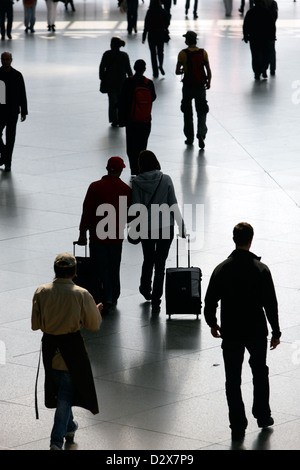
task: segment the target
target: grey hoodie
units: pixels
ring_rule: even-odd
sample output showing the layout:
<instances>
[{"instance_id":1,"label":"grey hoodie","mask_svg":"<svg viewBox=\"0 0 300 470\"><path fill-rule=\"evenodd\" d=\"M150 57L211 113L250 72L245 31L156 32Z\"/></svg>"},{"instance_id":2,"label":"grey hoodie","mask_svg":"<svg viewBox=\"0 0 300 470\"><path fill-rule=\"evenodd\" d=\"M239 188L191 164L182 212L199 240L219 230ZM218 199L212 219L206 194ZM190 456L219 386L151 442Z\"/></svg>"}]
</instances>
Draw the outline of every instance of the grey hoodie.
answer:
<instances>
[{"instance_id":1,"label":"grey hoodie","mask_svg":"<svg viewBox=\"0 0 300 470\"><path fill-rule=\"evenodd\" d=\"M178 205L172 180L169 175L164 174L159 170L153 170L142 173L133 180L132 187L132 204L140 204L147 206L151 201L151 207L148 208L148 229L151 229L151 235L158 232L159 229L174 226L174 217L179 228L179 232L182 233L182 228L184 224L180 210ZM158 217L158 212L160 212L160 216ZM141 229L141 233L145 230ZM153 196L155 197L151 200ZM155 236L151 238L156 238Z\"/></svg>"}]
</instances>

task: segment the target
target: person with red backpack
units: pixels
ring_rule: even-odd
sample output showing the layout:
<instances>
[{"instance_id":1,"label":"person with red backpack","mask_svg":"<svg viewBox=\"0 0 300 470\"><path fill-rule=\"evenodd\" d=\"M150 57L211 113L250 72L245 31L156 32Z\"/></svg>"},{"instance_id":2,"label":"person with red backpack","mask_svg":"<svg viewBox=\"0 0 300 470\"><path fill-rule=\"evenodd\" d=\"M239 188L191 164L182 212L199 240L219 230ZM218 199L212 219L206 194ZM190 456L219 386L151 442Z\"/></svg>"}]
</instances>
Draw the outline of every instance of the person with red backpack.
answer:
<instances>
[{"instance_id":1,"label":"person with red backpack","mask_svg":"<svg viewBox=\"0 0 300 470\"><path fill-rule=\"evenodd\" d=\"M205 145L204 141L207 134L206 117L209 110L206 98L206 90L210 88L211 79L212 75L207 52L203 49L196 47L197 35L194 31L188 31L183 36L188 47L180 51L177 62L175 74L179 75L183 74L183 81L181 108L184 118L184 133L186 137L185 143L192 146L194 139L193 111L192 104L194 99L197 116L197 136L200 148L204 149Z\"/></svg>"},{"instance_id":2,"label":"person with red backpack","mask_svg":"<svg viewBox=\"0 0 300 470\"><path fill-rule=\"evenodd\" d=\"M156 98L156 94L153 81L144 76L146 68L146 64L144 60L140 59L135 62L134 66L135 74L125 80L121 93L119 104L119 127L126 127L126 146L132 177L139 173L138 166L138 158L141 151L146 150L151 129L151 122L152 118L151 114L152 108L152 104Z\"/></svg>"}]
</instances>

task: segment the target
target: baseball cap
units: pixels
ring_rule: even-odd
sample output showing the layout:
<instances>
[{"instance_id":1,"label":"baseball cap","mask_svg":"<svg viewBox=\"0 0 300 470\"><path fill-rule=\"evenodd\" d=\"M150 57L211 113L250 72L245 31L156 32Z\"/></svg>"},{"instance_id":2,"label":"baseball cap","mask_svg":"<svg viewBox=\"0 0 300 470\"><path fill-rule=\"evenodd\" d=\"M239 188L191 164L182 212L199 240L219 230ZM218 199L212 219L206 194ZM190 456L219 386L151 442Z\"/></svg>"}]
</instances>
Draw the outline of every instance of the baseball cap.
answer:
<instances>
[{"instance_id":1,"label":"baseball cap","mask_svg":"<svg viewBox=\"0 0 300 470\"><path fill-rule=\"evenodd\" d=\"M125 166L124 162L122 158L118 156L114 156L110 158L109 158L106 169L118 172L121 172Z\"/></svg>"},{"instance_id":2,"label":"baseball cap","mask_svg":"<svg viewBox=\"0 0 300 470\"><path fill-rule=\"evenodd\" d=\"M76 266L76 258L72 255L68 253L62 253L58 255L57 255L54 262L54 265L61 268L68 268Z\"/></svg>"},{"instance_id":3,"label":"baseball cap","mask_svg":"<svg viewBox=\"0 0 300 470\"><path fill-rule=\"evenodd\" d=\"M190 30L186 32L187 33L182 36L189 40L193 40L196 41L197 39L197 33L193 31Z\"/></svg>"}]
</instances>

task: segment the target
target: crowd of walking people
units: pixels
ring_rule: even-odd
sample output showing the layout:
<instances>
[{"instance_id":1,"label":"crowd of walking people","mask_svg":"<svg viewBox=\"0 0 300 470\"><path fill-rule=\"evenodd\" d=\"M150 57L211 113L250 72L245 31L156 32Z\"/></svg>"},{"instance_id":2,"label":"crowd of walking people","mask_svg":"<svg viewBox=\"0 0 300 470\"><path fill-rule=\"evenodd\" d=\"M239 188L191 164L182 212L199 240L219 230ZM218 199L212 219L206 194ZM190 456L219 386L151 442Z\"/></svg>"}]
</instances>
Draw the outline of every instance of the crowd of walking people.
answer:
<instances>
[{"instance_id":1,"label":"crowd of walking people","mask_svg":"<svg viewBox=\"0 0 300 470\"><path fill-rule=\"evenodd\" d=\"M128 223L134 223L137 214L130 214L130 208L136 204L145 208L146 229L139 232L143 256L140 279L139 291L146 301L150 301L153 315L160 312L164 281L165 265L174 236L174 228L177 223L181 238L186 236L185 224L177 203L176 193L171 177L163 172L158 158L148 147L148 140L151 132L152 106L157 97L154 81L146 76L146 62L142 59L135 60L132 71L129 55L120 49L127 43L115 35L111 40L110 49L104 52L99 67L100 91L108 95L108 119L113 127L125 127L127 154L132 178L131 187L119 179L126 164L121 157L113 156L107 160L107 174L89 185L83 204L77 244L89 245L95 283L89 292L73 283L76 273L76 257L63 252L54 261L55 280L38 288L34 294L32 312L32 330L43 330L43 354L46 376L46 407L57 408L50 443L51 449L60 450L65 439L73 439L78 426L73 417L72 406L76 404L96 414L99 410L89 361L79 332L82 326L95 332L99 327L104 313L109 313L116 305L121 293L120 270L124 232ZM271 348L275 349L280 342L277 300L270 271L250 249L254 233L253 229L247 222L234 226L233 236L235 251L212 273L205 299L205 318L214 337L221 337L226 373L226 394L228 402L230 426L234 440L243 438L248 424L240 391L241 366L245 349L249 350L254 386L253 414L262 429L273 424L269 402L268 369L266 365L267 337L267 320L272 328ZM187 31L183 36L186 47L179 51L174 69L176 74L183 77L181 107L186 145L192 145L196 136L200 149L204 150L207 131L206 117L209 111L206 92L211 88L212 72L207 51L197 46L198 36L195 31ZM244 17L243 40L250 43L254 79L266 78L268 66L274 76L276 67L275 41L278 6L274 0L256 0ZM10 172L18 115L24 120L28 113L25 86L21 73L11 67L12 55L6 51L1 57L0 80L6 87L6 101L0 108L1 135L6 127L6 144L1 137L0 148L1 154L0 165ZM169 39L171 1L150 0L144 23L142 42L148 39L153 78L164 75L164 45ZM128 34L137 33L137 18L138 0L127 0L118 4L128 15ZM24 0L26 32L34 32L34 20L36 1ZM48 16L48 30L54 32L57 2L46 0ZM156 204L170 207L169 218L153 220L151 206ZM114 208L112 233L105 230L107 213L98 212L102 205ZM216 313L219 300L222 301L221 324L217 321ZM193 124L193 101L196 109L197 119L196 133ZM6 35L1 9L1 39ZM198 3L194 1L193 14L196 20ZM246 304L243 316L239 316L241 304ZM2 0L1 8L6 3L12 8L11 0ZM190 7L190 0L185 5L186 16ZM11 35L11 24L6 32L9 39ZM127 217L119 217L123 209ZM239 10L245 11L243 2Z\"/></svg>"}]
</instances>

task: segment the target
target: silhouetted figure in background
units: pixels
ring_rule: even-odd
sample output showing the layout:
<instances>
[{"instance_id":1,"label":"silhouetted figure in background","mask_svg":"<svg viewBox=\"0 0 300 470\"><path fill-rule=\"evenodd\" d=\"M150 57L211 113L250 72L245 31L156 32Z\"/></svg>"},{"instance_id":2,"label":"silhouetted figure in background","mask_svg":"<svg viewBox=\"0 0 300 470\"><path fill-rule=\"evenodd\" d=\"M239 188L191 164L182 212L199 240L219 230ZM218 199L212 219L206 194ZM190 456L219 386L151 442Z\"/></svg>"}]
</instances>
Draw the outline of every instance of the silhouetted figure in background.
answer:
<instances>
[{"instance_id":1,"label":"silhouetted figure in background","mask_svg":"<svg viewBox=\"0 0 300 470\"><path fill-rule=\"evenodd\" d=\"M101 82L100 91L108 94L109 106L108 114L109 116L109 121L113 127L117 127L119 122L118 111L118 103L123 85L126 78L127 77L132 75L132 71L128 54L126 52L120 51L120 48L125 46L125 41L118 37L113 37L111 40L111 49L105 52L102 57L99 68L99 78Z\"/></svg>"},{"instance_id":2,"label":"silhouetted figure in background","mask_svg":"<svg viewBox=\"0 0 300 470\"><path fill-rule=\"evenodd\" d=\"M272 40L271 44L270 57L270 72L271 76L274 76L276 72L276 56L275 41L273 42ZM278 16L278 5L276 1L274 0L264 0L266 1L266 5L269 10L271 14L275 24L275 29L276 27L276 23ZM276 28L275 30L275 35L276 33Z\"/></svg>"},{"instance_id":3,"label":"silhouetted figure in background","mask_svg":"<svg viewBox=\"0 0 300 470\"><path fill-rule=\"evenodd\" d=\"M128 34L132 35L133 30L136 34L137 33L137 29L138 9L138 5L139 1L137 0L127 0L127 28Z\"/></svg>"},{"instance_id":4,"label":"silhouetted figure in background","mask_svg":"<svg viewBox=\"0 0 300 470\"><path fill-rule=\"evenodd\" d=\"M166 75L163 67L165 38L168 33L170 18L168 14L162 6L160 0L151 0L145 17L142 41L144 43L148 34L148 42L151 56L151 60L153 75L156 79L158 76L158 69L162 75Z\"/></svg>"},{"instance_id":5,"label":"silhouetted figure in background","mask_svg":"<svg viewBox=\"0 0 300 470\"><path fill-rule=\"evenodd\" d=\"M47 13L47 21L48 27L47 25L48 31L56 32L56 27L55 25L57 9L58 1L52 0L44 0L46 1Z\"/></svg>"},{"instance_id":6,"label":"silhouetted figure in background","mask_svg":"<svg viewBox=\"0 0 300 470\"><path fill-rule=\"evenodd\" d=\"M222 0L224 1L225 11L225 15L226 17L230 17L232 13L233 0Z\"/></svg>"},{"instance_id":7,"label":"silhouetted figure in background","mask_svg":"<svg viewBox=\"0 0 300 470\"><path fill-rule=\"evenodd\" d=\"M4 40L5 38L5 32L9 39L12 39L11 32L12 32L13 18L13 0L0 0L0 19L1 39ZM5 27L5 24L5 23L7 19L7 23Z\"/></svg>"},{"instance_id":8,"label":"silhouetted figure in background","mask_svg":"<svg viewBox=\"0 0 300 470\"><path fill-rule=\"evenodd\" d=\"M36 15L36 10L37 0L23 0L24 12L24 18L25 32L26 34L29 30L33 33L35 32L34 29L36 18L35 13Z\"/></svg>"},{"instance_id":9,"label":"silhouetted figure in background","mask_svg":"<svg viewBox=\"0 0 300 470\"><path fill-rule=\"evenodd\" d=\"M126 79L122 90L119 105L119 126L126 126L126 147L132 176L137 175L139 171L138 166L138 158L141 151L147 149L148 140L151 130L151 122L152 118L151 114L152 108L152 104L156 98L156 93L153 81L144 76L146 68L146 64L144 60L140 59L135 62L134 67L135 72L134 76Z\"/></svg>"},{"instance_id":10,"label":"silhouetted figure in background","mask_svg":"<svg viewBox=\"0 0 300 470\"><path fill-rule=\"evenodd\" d=\"M210 326L212 335L217 338L222 338L222 346L226 379L226 393L229 410L229 418L233 441L243 439L248 424L241 392L241 375L245 349L249 352L250 358L249 362L253 377L253 403L252 412L257 421L258 426L262 428L268 427L274 423L269 404L269 385L268 368L266 364L268 328L267 319L272 328L271 349L275 349L280 342L281 333L279 326L277 300L272 278L269 268L254 254L250 250L253 237L253 228L248 223L240 223L234 227L233 238L236 248L226 260L216 267L210 279L205 298L205 306L204 313L207 324ZM219 327L216 314L219 300L221 303L221 324Z\"/></svg>"},{"instance_id":11,"label":"silhouetted figure in background","mask_svg":"<svg viewBox=\"0 0 300 470\"><path fill-rule=\"evenodd\" d=\"M197 19L198 17L197 12L198 4L198 0L194 0L193 15L194 19ZM185 7L185 13L186 17L188 15L188 11L190 7L190 0L186 0Z\"/></svg>"},{"instance_id":12,"label":"silhouetted figure in background","mask_svg":"<svg viewBox=\"0 0 300 470\"><path fill-rule=\"evenodd\" d=\"M261 75L263 78L267 78L267 70L269 65L272 49L274 48L274 44L276 37L276 31L275 22L264 0L256 0L254 7L247 11L244 19L243 28L243 39L246 43L250 42L250 47L252 58L252 67L256 81L259 80Z\"/></svg>"},{"instance_id":13,"label":"silhouetted figure in background","mask_svg":"<svg viewBox=\"0 0 300 470\"><path fill-rule=\"evenodd\" d=\"M26 92L24 80L22 74L11 66L12 60L12 55L8 52L2 52L1 59L2 66L0 69L0 85L4 86L5 103L1 102L0 107L0 151L1 155L0 160L0 166L5 164L5 171L10 171L14 146L15 142L17 123L19 115L21 113L21 122L25 121L28 113ZM2 137L4 129L6 133L6 141L4 145Z\"/></svg>"},{"instance_id":14,"label":"silhouetted figure in background","mask_svg":"<svg viewBox=\"0 0 300 470\"><path fill-rule=\"evenodd\" d=\"M245 5L245 0L241 0L241 4L239 10L239 11L242 15L244 13ZM252 8L254 4L254 1L253 0L249 0L249 8Z\"/></svg>"},{"instance_id":15,"label":"silhouetted figure in background","mask_svg":"<svg viewBox=\"0 0 300 470\"><path fill-rule=\"evenodd\" d=\"M203 149L205 145L204 141L207 133L206 118L209 109L208 108L206 97L206 89L210 89L211 77L211 71L208 56L206 51L197 47L197 34L193 31L188 31L184 36L186 39L187 48L180 51L177 62L175 73L178 75L183 74L183 80L181 108L184 118L184 133L186 137L185 143L192 146L194 139L194 134L193 113L192 102L195 102L197 117L197 136L200 148Z\"/></svg>"}]
</instances>

